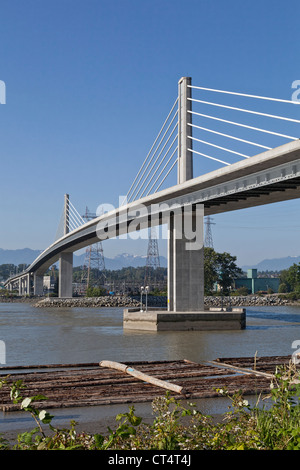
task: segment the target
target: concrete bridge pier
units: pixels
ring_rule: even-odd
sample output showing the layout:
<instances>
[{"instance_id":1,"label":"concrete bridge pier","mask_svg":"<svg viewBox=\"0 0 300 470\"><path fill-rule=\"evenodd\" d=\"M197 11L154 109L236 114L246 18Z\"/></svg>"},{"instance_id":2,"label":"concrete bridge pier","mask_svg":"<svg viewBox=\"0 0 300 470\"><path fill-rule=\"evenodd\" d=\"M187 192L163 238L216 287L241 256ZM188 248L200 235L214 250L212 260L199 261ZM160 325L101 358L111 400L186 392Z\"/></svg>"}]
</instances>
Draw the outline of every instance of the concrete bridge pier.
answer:
<instances>
[{"instance_id":1,"label":"concrete bridge pier","mask_svg":"<svg viewBox=\"0 0 300 470\"><path fill-rule=\"evenodd\" d=\"M18 292L20 296L30 295L30 288L31 284L30 283L31 279L30 277L30 273L27 274L19 278L18 283Z\"/></svg>"},{"instance_id":2,"label":"concrete bridge pier","mask_svg":"<svg viewBox=\"0 0 300 470\"><path fill-rule=\"evenodd\" d=\"M39 275L35 273L34 274L34 295L38 296L42 296L43 294L43 275Z\"/></svg>"},{"instance_id":3,"label":"concrete bridge pier","mask_svg":"<svg viewBox=\"0 0 300 470\"><path fill-rule=\"evenodd\" d=\"M70 298L73 294L72 290L73 272L73 252L64 252L60 254L59 263L59 298Z\"/></svg>"},{"instance_id":4,"label":"concrete bridge pier","mask_svg":"<svg viewBox=\"0 0 300 470\"><path fill-rule=\"evenodd\" d=\"M19 278L19 286L18 290L19 292L19 296L22 296L23 294L23 289L22 291L23 285L23 278Z\"/></svg>"},{"instance_id":5,"label":"concrete bridge pier","mask_svg":"<svg viewBox=\"0 0 300 470\"><path fill-rule=\"evenodd\" d=\"M170 217L169 228L168 251L168 310L175 312L196 312L204 310L204 259L203 236L203 209L201 208L195 212L176 214ZM191 240L192 231L195 235L195 239Z\"/></svg>"},{"instance_id":6,"label":"concrete bridge pier","mask_svg":"<svg viewBox=\"0 0 300 470\"><path fill-rule=\"evenodd\" d=\"M29 272L26 276L26 294L29 295L31 294L31 276Z\"/></svg>"}]
</instances>

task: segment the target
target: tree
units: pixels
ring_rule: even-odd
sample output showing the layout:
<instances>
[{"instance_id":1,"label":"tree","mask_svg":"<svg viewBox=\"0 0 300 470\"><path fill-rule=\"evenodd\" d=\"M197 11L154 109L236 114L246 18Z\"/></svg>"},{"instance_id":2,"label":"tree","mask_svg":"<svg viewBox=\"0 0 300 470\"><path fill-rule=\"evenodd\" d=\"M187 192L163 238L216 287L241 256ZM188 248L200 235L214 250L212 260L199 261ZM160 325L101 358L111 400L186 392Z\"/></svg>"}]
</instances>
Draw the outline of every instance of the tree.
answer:
<instances>
[{"instance_id":1,"label":"tree","mask_svg":"<svg viewBox=\"0 0 300 470\"><path fill-rule=\"evenodd\" d=\"M243 273L241 269L236 265L236 257L231 255L228 253L217 253L213 248L205 247L204 250L204 281L205 295L211 294L215 283L219 284L224 294L228 294L230 285L232 285L233 279L237 277Z\"/></svg>"},{"instance_id":2,"label":"tree","mask_svg":"<svg viewBox=\"0 0 300 470\"><path fill-rule=\"evenodd\" d=\"M240 275L244 272L236 264L236 257L231 255L225 252L223 253L217 253L218 273L218 282L224 294L228 294L234 278L238 277Z\"/></svg>"},{"instance_id":3,"label":"tree","mask_svg":"<svg viewBox=\"0 0 300 470\"><path fill-rule=\"evenodd\" d=\"M218 256L214 249L209 247L205 247L204 250L204 287L205 295L209 295L212 293L214 285L218 280Z\"/></svg>"},{"instance_id":4,"label":"tree","mask_svg":"<svg viewBox=\"0 0 300 470\"><path fill-rule=\"evenodd\" d=\"M294 263L291 267L285 270L281 271L280 278L280 282L286 284L288 292L293 291L299 290L300 288L300 262L298 265Z\"/></svg>"},{"instance_id":5,"label":"tree","mask_svg":"<svg viewBox=\"0 0 300 470\"><path fill-rule=\"evenodd\" d=\"M4 279L5 280L10 277L10 276L16 272L16 266L13 264L4 264L0 265L0 279Z\"/></svg>"}]
</instances>

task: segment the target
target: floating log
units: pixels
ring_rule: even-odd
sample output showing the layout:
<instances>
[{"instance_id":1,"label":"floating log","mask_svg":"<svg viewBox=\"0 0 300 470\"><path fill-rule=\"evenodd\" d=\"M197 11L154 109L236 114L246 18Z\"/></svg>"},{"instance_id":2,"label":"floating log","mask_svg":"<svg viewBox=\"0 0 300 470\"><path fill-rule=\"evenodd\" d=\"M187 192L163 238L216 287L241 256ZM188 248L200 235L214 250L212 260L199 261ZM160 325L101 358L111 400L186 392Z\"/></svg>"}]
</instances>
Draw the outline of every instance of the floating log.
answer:
<instances>
[{"instance_id":1,"label":"floating log","mask_svg":"<svg viewBox=\"0 0 300 470\"><path fill-rule=\"evenodd\" d=\"M236 366L218 361L209 361L206 363L214 365L222 366L228 369L228 368L233 369L238 373L240 373L248 375L258 375L270 378L270 379L274 378L274 375L260 371L255 370L251 369L238 367Z\"/></svg>"},{"instance_id":2,"label":"floating log","mask_svg":"<svg viewBox=\"0 0 300 470\"><path fill-rule=\"evenodd\" d=\"M137 370L125 364L119 363L117 362L104 360L99 363L99 366L119 370L132 376L137 378L142 381L144 381L152 384L175 392L179 394L184 394L186 393L183 387L164 381L148 375Z\"/></svg>"},{"instance_id":3,"label":"floating log","mask_svg":"<svg viewBox=\"0 0 300 470\"><path fill-rule=\"evenodd\" d=\"M170 385L182 386L181 395L177 391L169 390L170 396L192 399L215 398L222 396L216 389L226 389L230 395L240 391L246 396L252 395L269 394L270 390L271 377L275 372L277 366L290 364L291 356L275 356L273 357L262 357L218 358L211 362L205 361L199 363L188 360L160 361L147 361L129 362L127 366L123 364L117 369L103 367L104 360L99 368L99 363L55 364L35 366L35 370L30 370L30 366L0 367L0 377L5 378L8 383L0 389L0 410L7 411L20 410L20 404L12 404L10 396L10 385L14 382L20 380L25 387L23 396L29 396L43 395L47 397L47 401L35 402L35 406L39 409L80 407L85 406L96 406L116 404L148 403L159 397L163 397L166 390L159 385L146 382L144 376L164 382L170 390ZM143 378L130 375L128 370L124 373L126 366L144 374ZM300 364L296 364L297 369L300 370Z\"/></svg>"}]
</instances>

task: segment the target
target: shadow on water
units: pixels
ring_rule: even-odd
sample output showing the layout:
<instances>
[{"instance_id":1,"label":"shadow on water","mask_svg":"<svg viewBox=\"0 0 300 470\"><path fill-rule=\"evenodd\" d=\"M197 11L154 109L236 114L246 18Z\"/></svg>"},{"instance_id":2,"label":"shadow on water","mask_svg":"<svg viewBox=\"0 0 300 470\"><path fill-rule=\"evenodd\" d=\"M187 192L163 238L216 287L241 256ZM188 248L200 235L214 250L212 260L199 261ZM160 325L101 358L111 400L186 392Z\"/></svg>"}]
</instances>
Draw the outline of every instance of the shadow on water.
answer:
<instances>
[{"instance_id":1,"label":"shadow on water","mask_svg":"<svg viewBox=\"0 0 300 470\"><path fill-rule=\"evenodd\" d=\"M247 325L246 328L248 330L265 330L280 329L289 328L292 326L290 325L295 325L300 326L300 324L290 323L286 325Z\"/></svg>"},{"instance_id":2,"label":"shadow on water","mask_svg":"<svg viewBox=\"0 0 300 470\"><path fill-rule=\"evenodd\" d=\"M246 308L247 314L247 318L257 319L261 319L269 321L273 320L278 321L285 323L300 323L300 307L262 307L256 308L250 307Z\"/></svg>"}]
</instances>

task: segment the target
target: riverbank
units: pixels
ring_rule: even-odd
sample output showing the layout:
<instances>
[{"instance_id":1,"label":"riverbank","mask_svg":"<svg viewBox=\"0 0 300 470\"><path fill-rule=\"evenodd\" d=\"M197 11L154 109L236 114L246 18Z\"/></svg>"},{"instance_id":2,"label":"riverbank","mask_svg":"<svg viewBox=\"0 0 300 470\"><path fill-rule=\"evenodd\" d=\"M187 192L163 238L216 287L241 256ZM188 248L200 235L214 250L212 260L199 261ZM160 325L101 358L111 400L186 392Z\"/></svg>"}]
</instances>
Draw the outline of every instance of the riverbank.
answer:
<instances>
[{"instance_id":1,"label":"riverbank","mask_svg":"<svg viewBox=\"0 0 300 470\"><path fill-rule=\"evenodd\" d=\"M18 296L16 295L14 296L0 295L0 303L36 303L36 301L39 300L35 297Z\"/></svg>"},{"instance_id":2,"label":"riverbank","mask_svg":"<svg viewBox=\"0 0 300 470\"><path fill-rule=\"evenodd\" d=\"M89 307L125 307L140 307L140 297L120 296L101 296L103 297L77 298L64 299L54 298L47 298L40 300L35 303L35 307ZM260 296L256 295L250 295L248 296L233 296L229 297L211 296L205 297L204 302L205 308L219 308L223 306L230 307L265 306L295 306L300 305L299 302L282 299L279 296L273 295ZM149 294L147 301L148 307L167 308L167 297L163 296L150 296ZM145 303L145 296L143 299Z\"/></svg>"},{"instance_id":3,"label":"riverbank","mask_svg":"<svg viewBox=\"0 0 300 470\"><path fill-rule=\"evenodd\" d=\"M140 296L112 295L113 296L89 297L76 297L64 299L53 297L47 297L43 298L18 296L12 297L0 296L0 303L29 303L39 308L47 307L66 308L68 307L73 308L77 307L84 308L121 307L127 308L140 307ZM204 303L205 308L236 307L271 306L300 306L300 302L286 299L282 299L279 295L274 294L270 295L257 295L221 297L222 296L205 296ZM167 308L167 296L156 296L148 295L147 301L148 307ZM143 303L145 303L145 296L143 296Z\"/></svg>"}]
</instances>

